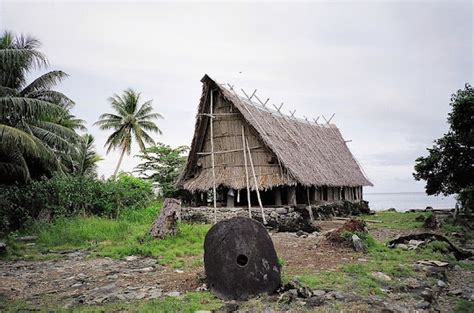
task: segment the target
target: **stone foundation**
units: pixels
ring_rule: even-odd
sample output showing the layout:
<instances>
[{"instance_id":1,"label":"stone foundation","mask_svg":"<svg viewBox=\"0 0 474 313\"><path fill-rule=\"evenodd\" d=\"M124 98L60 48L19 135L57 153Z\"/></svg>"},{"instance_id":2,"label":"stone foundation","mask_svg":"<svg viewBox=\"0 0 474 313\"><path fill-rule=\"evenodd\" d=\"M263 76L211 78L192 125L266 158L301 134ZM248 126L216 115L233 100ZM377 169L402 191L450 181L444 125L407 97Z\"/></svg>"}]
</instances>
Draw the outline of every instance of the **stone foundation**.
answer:
<instances>
[{"instance_id":1,"label":"stone foundation","mask_svg":"<svg viewBox=\"0 0 474 313\"><path fill-rule=\"evenodd\" d=\"M267 227L278 231L293 232L300 230L307 232L317 231L318 227L312 222L311 215L316 220L322 220L331 218L336 216L341 217L350 216L369 213L368 202L364 201L358 202L341 201L319 205L311 205L311 213L308 209L308 206L264 208L264 211L267 222ZM181 210L181 218L184 222L193 223L214 223L214 211L212 207L188 207ZM248 208L230 208L222 207L216 209L217 221L239 216L240 217L248 217ZM253 207L251 211L252 218L262 222L261 209Z\"/></svg>"}]
</instances>

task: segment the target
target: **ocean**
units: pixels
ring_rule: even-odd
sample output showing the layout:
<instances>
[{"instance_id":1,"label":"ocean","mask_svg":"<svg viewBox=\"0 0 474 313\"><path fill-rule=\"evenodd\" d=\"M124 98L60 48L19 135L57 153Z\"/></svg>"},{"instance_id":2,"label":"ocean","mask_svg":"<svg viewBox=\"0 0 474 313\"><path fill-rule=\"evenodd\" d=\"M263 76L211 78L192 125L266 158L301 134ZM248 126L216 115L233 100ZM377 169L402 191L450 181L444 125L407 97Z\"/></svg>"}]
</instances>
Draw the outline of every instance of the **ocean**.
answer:
<instances>
[{"instance_id":1,"label":"ocean","mask_svg":"<svg viewBox=\"0 0 474 313\"><path fill-rule=\"evenodd\" d=\"M451 209L455 207L456 200L455 200L454 196L428 196L422 192L408 192L406 193L364 193L364 199L369 201L369 207L374 210L385 210L390 208L394 208L398 211L406 211L412 209L425 209L428 205L435 209Z\"/></svg>"}]
</instances>

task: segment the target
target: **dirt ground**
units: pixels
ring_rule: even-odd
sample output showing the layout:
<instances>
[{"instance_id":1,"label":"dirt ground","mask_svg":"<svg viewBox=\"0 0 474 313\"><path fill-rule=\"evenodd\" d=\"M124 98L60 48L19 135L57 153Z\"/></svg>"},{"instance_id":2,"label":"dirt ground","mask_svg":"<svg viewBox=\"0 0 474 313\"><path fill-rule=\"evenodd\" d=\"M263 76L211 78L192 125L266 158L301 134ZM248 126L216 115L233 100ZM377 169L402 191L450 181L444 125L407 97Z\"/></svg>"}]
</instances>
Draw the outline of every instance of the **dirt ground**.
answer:
<instances>
[{"instance_id":1,"label":"dirt ground","mask_svg":"<svg viewBox=\"0 0 474 313\"><path fill-rule=\"evenodd\" d=\"M158 298L162 296L198 290L203 283L197 278L203 271L203 265L188 266L181 270L157 264L157 260L152 258L130 257L120 260L108 258L90 258L88 252L80 251L64 252L62 259L47 261L0 261L0 299L14 300L18 299L33 304L56 303L69 307L84 304L98 304L108 301L116 301ZM270 233L278 255L284 263L284 274L289 277L310 272L325 270L335 270L339 265L366 261L362 253L355 252L351 247L335 246L329 242L320 234L313 234L298 236L294 233ZM378 240L385 241L403 233L403 231L386 229L370 229L371 234ZM452 274L448 279L461 286L474 282L471 270L469 278L462 272ZM318 222L323 232L340 227L345 221L334 220ZM185 264L195 264L201 257L189 257ZM439 301L446 301L445 305L449 305L449 299Z\"/></svg>"}]
</instances>

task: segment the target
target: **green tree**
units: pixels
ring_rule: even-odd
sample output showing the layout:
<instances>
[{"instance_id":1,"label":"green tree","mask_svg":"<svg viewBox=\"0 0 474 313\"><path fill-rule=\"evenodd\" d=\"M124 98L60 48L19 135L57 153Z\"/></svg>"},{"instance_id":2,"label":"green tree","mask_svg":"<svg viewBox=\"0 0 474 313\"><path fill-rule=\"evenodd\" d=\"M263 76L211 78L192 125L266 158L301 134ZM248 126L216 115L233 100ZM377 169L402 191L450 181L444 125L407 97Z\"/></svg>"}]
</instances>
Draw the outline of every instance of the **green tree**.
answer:
<instances>
[{"instance_id":1,"label":"green tree","mask_svg":"<svg viewBox=\"0 0 474 313\"><path fill-rule=\"evenodd\" d=\"M416 180L426 180L426 193L430 195L435 195L442 194L446 195L453 194L460 194L460 199L464 206L468 206L472 207L473 203L468 203L468 198L473 198L474 188L474 89L467 83L463 89L452 95L450 105L453 109L448 115L449 130L443 137L435 140L432 147L427 149L429 153L427 157L420 157L416 160L414 176Z\"/></svg>"},{"instance_id":2,"label":"green tree","mask_svg":"<svg viewBox=\"0 0 474 313\"><path fill-rule=\"evenodd\" d=\"M108 153L112 150L117 149L121 149L121 154L113 176L115 177L118 172L125 153L130 155L133 137L142 152L145 150L145 143L153 145L155 142L147 132L148 131L156 132L161 134L161 131L153 121L163 117L158 113L153 113L152 100L147 101L142 104L139 103L141 94L131 89L126 89L121 96L116 94L108 99L115 113L108 113L102 114L94 125L99 126L103 130L108 130L112 129L113 133L109 136L105 144Z\"/></svg>"},{"instance_id":3,"label":"green tree","mask_svg":"<svg viewBox=\"0 0 474 313\"><path fill-rule=\"evenodd\" d=\"M175 186L176 181L183 169L186 162L189 147L185 146L181 146L174 148L158 142L157 145L147 148L144 153L137 156L141 159L141 163L136 167L134 171L139 173L141 177L147 179L158 182L164 197L173 197L177 196L177 190Z\"/></svg>"},{"instance_id":4,"label":"green tree","mask_svg":"<svg viewBox=\"0 0 474 313\"><path fill-rule=\"evenodd\" d=\"M26 75L33 70L47 67L48 63L47 58L39 51L40 43L36 38L22 36L14 37L12 33L6 31L0 39L0 182L28 181L32 178L37 178L43 175L50 175L56 171L61 171L61 155L70 153L80 138L75 130L84 128L83 121L75 118L69 111L75 103L62 93L51 89L68 76L63 71L50 71L27 84Z\"/></svg>"},{"instance_id":5,"label":"green tree","mask_svg":"<svg viewBox=\"0 0 474 313\"><path fill-rule=\"evenodd\" d=\"M75 157L75 164L73 174L76 176L97 177L97 163L98 162L104 159L96 153L94 143L95 140L93 136L89 134L83 135L80 143L77 148L77 154Z\"/></svg>"}]
</instances>

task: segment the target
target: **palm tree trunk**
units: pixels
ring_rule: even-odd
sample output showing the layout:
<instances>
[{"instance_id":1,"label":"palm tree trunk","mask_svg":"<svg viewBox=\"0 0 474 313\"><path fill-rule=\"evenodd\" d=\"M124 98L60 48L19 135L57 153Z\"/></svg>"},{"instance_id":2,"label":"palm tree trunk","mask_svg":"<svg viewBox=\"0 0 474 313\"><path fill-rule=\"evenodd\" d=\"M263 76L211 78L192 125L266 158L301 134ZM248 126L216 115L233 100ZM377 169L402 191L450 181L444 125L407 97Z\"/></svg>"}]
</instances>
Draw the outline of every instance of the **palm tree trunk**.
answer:
<instances>
[{"instance_id":1,"label":"palm tree trunk","mask_svg":"<svg viewBox=\"0 0 474 313\"><path fill-rule=\"evenodd\" d=\"M125 150L126 150L124 147L123 149L120 156L117 166L113 175L113 178L115 178L118 172L123 159L124 153L125 155Z\"/></svg>"}]
</instances>

